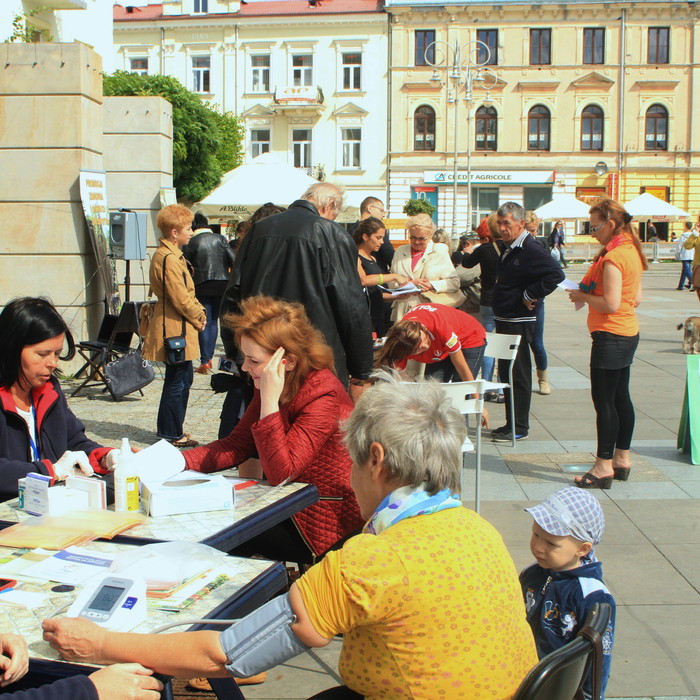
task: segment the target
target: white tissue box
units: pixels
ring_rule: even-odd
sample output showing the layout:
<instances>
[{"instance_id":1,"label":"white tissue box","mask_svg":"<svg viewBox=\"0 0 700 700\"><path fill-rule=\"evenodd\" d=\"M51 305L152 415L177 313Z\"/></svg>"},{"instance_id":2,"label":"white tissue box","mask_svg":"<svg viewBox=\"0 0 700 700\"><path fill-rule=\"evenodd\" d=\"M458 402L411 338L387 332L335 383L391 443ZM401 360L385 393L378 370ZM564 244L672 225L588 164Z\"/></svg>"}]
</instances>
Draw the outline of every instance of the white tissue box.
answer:
<instances>
[{"instance_id":1,"label":"white tissue box","mask_svg":"<svg viewBox=\"0 0 700 700\"><path fill-rule=\"evenodd\" d=\"M234 505L234 490L232 484L222 476L202 474L197 472L183 472L163 483L152 483L143 482L141 489L142 504L146 513L153 517L189 513L233 509Z\"/></svg>"}]
</instances>

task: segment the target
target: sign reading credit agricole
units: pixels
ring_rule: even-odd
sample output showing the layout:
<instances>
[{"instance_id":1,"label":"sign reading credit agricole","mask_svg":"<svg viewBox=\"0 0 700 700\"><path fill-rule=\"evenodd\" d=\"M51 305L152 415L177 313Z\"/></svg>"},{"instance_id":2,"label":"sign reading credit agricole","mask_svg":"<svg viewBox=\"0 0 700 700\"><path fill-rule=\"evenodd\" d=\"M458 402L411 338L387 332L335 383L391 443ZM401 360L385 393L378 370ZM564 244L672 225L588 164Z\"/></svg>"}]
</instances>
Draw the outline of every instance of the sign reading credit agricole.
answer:
<instances>
[{"instance_id":1,"label":"sign reading credit agricole","mask_svg":"<svg viewBox=\"0 0 700 700\"><path fill-rule=\"evenodd\" d=\"M555 171L472 171L471 176L472 185L487 184L550 184L554 182ZM424 181L427 184L453 183L453 171L424 171ZM467 184L468 176L466 171L457 171L458 184Z\"/></svg>"}]
</instances>

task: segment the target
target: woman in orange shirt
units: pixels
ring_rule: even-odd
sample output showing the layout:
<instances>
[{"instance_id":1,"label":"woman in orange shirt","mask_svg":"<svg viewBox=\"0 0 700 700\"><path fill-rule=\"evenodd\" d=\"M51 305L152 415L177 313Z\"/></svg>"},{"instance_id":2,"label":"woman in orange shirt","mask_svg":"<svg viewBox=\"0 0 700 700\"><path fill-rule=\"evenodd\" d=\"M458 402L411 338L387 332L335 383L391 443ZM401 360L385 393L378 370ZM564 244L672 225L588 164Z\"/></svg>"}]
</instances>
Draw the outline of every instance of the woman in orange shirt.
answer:
<instances>
[{"instance_id":1,"label":"woman in orange shirt","mask_svg":"<svg viewBox=\"0 0 700 700\"><path fill-rule=\"evenodd\" d=\"M589 212L591 232L603 246L578 288L568 294L572 302L583 302L589 305L588 327L592 337L592 346L590 368L591 392L595 409L598 445L595 463L591 470L574 481L578 487L610 489L613 479L627 480L630 472L630 447L635 421L634 409L629 392L630 367L639 341L639 326L635 311L641 300L641 272L649 268L638 237L630 224L632 218L621 205L614 201L604 198L595 202Z\"/></svg>"}]
</instances>

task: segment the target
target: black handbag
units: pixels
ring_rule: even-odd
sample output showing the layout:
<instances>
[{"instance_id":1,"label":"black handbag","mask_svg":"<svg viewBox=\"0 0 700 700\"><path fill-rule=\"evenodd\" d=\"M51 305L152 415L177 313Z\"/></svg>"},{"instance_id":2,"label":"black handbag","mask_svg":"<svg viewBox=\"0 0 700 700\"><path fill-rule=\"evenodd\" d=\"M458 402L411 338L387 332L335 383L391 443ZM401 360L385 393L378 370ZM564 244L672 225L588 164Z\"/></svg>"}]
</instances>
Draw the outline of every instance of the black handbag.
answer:
<instances>
[{"instance_id":1,"label":"black handbag","mask_svg":"<svg viewBox=\"0 0 700 700\"><path fill-rule=\"evenodd\" d=\"M142 356L140 350L134 349L111 362L107 363L104 370L106 382L111 393L116 397L122 397L143 388L152 382L155 376L153 368Z\"/></svg>"},{"instance_id":2,"label":"black handbag","mask_svg":"<svg viewBox=\"0 0 700 700\"><path fill-rule=\"evenodd\" d=\"M185 363L186 339L186 334L185 319L181 315L182 327L181 336L165 337L165 310L167 297L166 274L166 261L168 254L163 259L163 333L165 356L165 362L172 365ZM185 277L183 272L183 278Z\"/></svg>"}]
</instances>

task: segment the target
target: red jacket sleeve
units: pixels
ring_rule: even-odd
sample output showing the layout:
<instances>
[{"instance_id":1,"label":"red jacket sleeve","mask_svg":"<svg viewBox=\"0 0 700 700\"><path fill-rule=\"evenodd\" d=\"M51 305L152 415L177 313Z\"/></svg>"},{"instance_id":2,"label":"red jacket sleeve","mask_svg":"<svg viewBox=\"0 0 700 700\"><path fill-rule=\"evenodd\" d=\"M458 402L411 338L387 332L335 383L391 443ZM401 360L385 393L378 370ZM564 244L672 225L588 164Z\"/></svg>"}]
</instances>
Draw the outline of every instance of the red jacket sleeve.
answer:
<instances>
[{"instance_id":1,"label":"red jacket sleeve","mask_svg":"<svg viewBox=\"0 0 700 700\"><path fill-rule=\"evenodd\" d=\"M265 476L275 486L286 479L297 480L316 457L331 436L338 428L338 397L332 391L311 398L307 404L303 405L287 427L280 412L269 415L252 426L252 430Z\"/></svg>"},{"instance_id":2,"label":"red jacket sleeve","mask_svg":"<svg viewBox=\"0 0 700 700\"><path fill-rule=\"evenodd\" d=\"M232 432L226 437L203 446L186 451L184 455L187 469L208 473L219 471L232 467L256 455L256 449L251 427L258 420L260 413L260 396L257 389L253 400L241 419Z\"/></svg>"}]
</instances>

